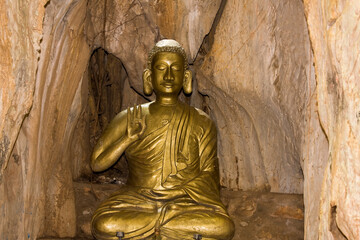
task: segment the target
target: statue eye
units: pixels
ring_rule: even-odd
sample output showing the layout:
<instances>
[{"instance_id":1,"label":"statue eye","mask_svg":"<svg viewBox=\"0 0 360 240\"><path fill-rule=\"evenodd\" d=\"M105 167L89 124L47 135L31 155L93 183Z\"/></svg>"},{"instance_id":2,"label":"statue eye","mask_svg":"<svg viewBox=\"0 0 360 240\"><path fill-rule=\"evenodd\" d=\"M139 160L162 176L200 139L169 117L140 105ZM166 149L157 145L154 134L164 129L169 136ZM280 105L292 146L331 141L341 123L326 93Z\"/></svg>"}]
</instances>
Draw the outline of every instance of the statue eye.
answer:
<instances>
[{"instance_id":1,"label":"statue eye","mask_svg":"<svg viewBox=\"0 0 360 240\"><path fill-rule=\"evenodd\" d=\"M166 68L167 67L163 64L159 64L154 67L158 70L165 70Z\"/></svg>"},{"instance_id":2,"label":"statue eye","mask_svg":"<svg viewBox=\"0 0 360 240\"><path fill-rule=\"evenodd\" d=\"M175 65L171 66L171 69L176 71L180 71L181 70L181 66L179 65Z\"/></svg>"}]
</instances>

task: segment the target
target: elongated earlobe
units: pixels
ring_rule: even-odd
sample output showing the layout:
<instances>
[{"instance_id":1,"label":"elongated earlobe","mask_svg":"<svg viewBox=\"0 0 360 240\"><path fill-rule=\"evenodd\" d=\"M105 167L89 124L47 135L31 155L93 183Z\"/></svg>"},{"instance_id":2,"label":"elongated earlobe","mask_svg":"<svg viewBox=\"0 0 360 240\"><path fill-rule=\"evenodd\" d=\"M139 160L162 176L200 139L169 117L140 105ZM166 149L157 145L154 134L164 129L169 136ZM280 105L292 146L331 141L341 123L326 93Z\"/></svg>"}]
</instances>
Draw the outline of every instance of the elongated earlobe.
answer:
<instances>
[{"instance_id":1,"label":"elongated earlobe","mask_svg":"<svg viewBox=\"0 0 360 240\"><path fill-rule=\"evenodd\" d=\"M149 69L145 69L143 73L143 77L142 75L143 81L143 90L145 95L151 95L153 91L153 88L151 80L151 70Z\"/></svg>"},{"instance_id":2,"label":"elongated earlobe","mask_svg":"<svg viewBox=\"0 0 360 240\"><path fill-rule=\"evenodd\" d=\"M183 89L184 93L186 94L190 94L192 91L192 72L190 70L186 70L184 74Z\"/></svg>"}]
</instances>

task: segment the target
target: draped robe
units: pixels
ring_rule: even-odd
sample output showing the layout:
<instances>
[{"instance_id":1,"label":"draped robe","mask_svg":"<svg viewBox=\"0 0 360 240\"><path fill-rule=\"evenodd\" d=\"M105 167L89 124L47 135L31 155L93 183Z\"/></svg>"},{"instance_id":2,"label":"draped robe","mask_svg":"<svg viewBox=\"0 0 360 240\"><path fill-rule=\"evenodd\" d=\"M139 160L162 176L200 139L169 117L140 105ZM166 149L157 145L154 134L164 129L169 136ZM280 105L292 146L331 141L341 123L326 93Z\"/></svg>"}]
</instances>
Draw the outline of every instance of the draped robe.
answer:
<instances>
[{"instance_id":1,"label":"draped robe","mask_svg":"<svg viewBox=\"0 0 360 240\"><path fill-rule=\"evenodd\" d=\"M158 230L164 239L192 239L191 233L198 233L203 234L204 239L231 239L233 232L233 224L220 200L219 191L218 163L216 141L216 129L213 123L207 115L201 111L187 105L180 103L176 107L170 120L164 120L161 126L150 131L128 147L125 152L129 167L129 177L126 186L114 194L107 200L101 204L94 214L92 220L94 236L99 239L117 239L114 234L110 237L109 232L124 231L126 239L145 239ZM197 225L190 229L180 230L176 227L172 227L171 222L177 219L176 225L191 223ZM175 189L182 189L185 194L167 198L166 192ZM103 228L107 221L118 224L109 226L103 232L94 230ZM150 190L162 190L166 194L156 195ZM94 224L100 224L102 227L94 227Z\"/></svg>"}]
</instances>

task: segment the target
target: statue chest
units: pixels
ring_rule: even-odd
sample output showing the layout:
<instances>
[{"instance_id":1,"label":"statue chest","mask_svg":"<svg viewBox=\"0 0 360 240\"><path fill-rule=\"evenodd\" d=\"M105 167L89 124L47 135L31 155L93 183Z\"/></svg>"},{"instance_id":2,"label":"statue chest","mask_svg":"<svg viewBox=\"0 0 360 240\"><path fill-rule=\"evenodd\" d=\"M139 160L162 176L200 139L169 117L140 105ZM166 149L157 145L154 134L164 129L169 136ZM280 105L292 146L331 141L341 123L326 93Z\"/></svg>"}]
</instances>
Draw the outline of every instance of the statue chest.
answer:
<instances>
[{"instance_id":1,"label":"statue chest","mask_svg":"<svg viewBox=\"0 0 360 240\"><path fill-rule=\"evenodd\" d=\"M147 127L147 132L151 132L155 130L163 127L169 124L171 120L172 116L171 112L167 114L164 114L160 116L158 115L150 115L152 114L147 115L146 121Z\"/></svg>"}]
</instances>

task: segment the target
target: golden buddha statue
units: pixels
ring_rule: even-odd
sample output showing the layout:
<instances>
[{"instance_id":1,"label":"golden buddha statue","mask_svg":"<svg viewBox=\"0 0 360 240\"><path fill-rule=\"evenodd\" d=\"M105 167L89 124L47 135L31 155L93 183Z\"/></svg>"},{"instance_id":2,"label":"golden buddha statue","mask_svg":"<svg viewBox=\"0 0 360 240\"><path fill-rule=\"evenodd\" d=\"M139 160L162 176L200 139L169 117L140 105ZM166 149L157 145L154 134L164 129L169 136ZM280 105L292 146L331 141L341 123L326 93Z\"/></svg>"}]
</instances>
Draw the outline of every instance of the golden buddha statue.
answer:
<instances>
[{"instance_id":1,"label":"golden buddha statue","mask_svg":"<svg viewBox=\"0 0 360 240\"><path fill-rule=\"evenodd\" d=\"M144 93L148 95L154 91L156 95L156 101L130 108L118 114L112 121L102 135L94 149L91 160L91 167L95 172L103 171L112 166L124 152L128 161L129 171L129 177L126 185L99 206L92 217L92 232L96 239L118 239L117 233L121 233L124 239L194 239L194 234L202 235L202 239L231 239L234 233L234 225L220 199L219 192L218 162L217 155L217 135L215 126L210 117L200 110L178 101L178 95L183 87L184 93L191 93L192 87L192 73L188 70L187 58L184 50L178 42L166 39L157 43L149 54L148 67L143 73Z\"/></svg>"}]
</instances>

